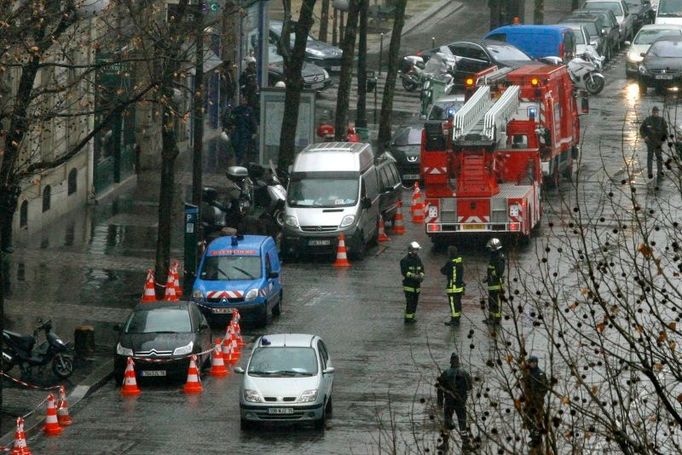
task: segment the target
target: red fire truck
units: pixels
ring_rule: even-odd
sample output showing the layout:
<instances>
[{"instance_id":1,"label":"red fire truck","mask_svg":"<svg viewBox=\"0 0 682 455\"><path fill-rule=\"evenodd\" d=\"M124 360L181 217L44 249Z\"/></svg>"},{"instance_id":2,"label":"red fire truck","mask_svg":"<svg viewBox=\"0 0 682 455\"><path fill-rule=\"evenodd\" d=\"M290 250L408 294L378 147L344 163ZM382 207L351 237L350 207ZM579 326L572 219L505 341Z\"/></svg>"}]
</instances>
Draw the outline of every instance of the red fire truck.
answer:
<instances>
[{"instance_id":1,"label":"red fire truck","mask_svg":"<svg viewBox=\"0 0 682 455\"><path fill-rule=\"evenodd\" d=\"M493 67L464 82L470 87L466 104L446 122L427 122L422 134L421 155L421 177L424 183L426 232L435 243L464 233L515 233L528 237L541 218L541 190L545 181L558 185L562 175L571 180L579 156L580 125L577 99L566 66L540 65L527 65L517 69Z\"/></svg>"}]
</instances>

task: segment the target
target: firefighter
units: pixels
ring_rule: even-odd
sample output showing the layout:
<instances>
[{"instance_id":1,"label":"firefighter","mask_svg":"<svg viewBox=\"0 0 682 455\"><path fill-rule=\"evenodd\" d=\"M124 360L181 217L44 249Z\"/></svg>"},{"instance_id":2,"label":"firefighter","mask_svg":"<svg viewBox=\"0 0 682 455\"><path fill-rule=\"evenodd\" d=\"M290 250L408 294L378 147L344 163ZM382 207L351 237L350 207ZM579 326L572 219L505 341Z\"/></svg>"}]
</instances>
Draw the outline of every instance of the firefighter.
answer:
<instances>
[{"instance_id":1,"label":"firefighter","mask_svg":"<svg viewBox=\"0 0 682 455\"><path fill-rule=\"evenodd\" d=\"M657 180L663 177L662 166L663 162L662 155L662 145L667 139L668 134L667 123L659 114L659 108L655 106L651 110L651 115L644 120L640 126L639 132L644 139L647 146L647 169L649 181L653 179L653 157L656 156L657 172Z\"/></svg>"},{"instance_id":2,"label":"firefighter","mask_svg":"<svg viewBox=\"0 0 682 455\"><path fill-rule=\"evenodd\" d=\"M502 251L502 242L497 238L492 238L487 242L486 246L490 253L490 257L487 269L487 275L485 279L488 289L488 317L484 322L491 324L499 324L502 316L501 302L503 291L503 279L505 268L505 257Z\"/></svg>"},{"instance_id":3,"label":"firefighter","mask_svg":"<svg viewBox=\"0 0 682 455\"><path fill-rule=\"evenodd\" d=\"M463 262L462 258L459 254L456 246L453 245L448 247L448 254L449 258L445 265L440 270L442 274L446 276L447 280L446 291L450 308L451 319L444 325L454 326L460 324L461 312L462 308L461 301L465 285L463 279Z\"/></svg>"},{"instance_id":4,"label":"firefighter","mask_svg":"<svg viewBox=\"0 0 682 455\"><path fill-rule=\"evenodd\" d=\"M544 430L544 405L545 397L549 389L549 383L545 373L538 367L538 357L534 355L530 355L523 370L521 381L523 410L524 422L529 430L531 439L530 444L531 447L536 447L540 445L542 441L542 434Z\"/></svg>"},{"instance_id":5,"label":"firefighter","mask_svg":"<svg viewBox=\"0 0 682 455\"><path fill-rule=\"evenodd\" d=\"M424 278L424 268L418 252L421 248L418 242L414 241L409 244L407 255L401 259L400 263L401 273L403 277L403 288L406 300L406 307L404 319L404 323L413 323L417 321L415 317L419 296L421 283Z\"/></svg>"},{"instance_id":6,"label":"firefighter","mask_svg":"<svg viewBox=\"0 0 682 455\"><path fill-rule=\"evenodd\" d=\"M454 428L453 419L453 412L457 415L458 427L464 446L468 446L469 439L467 423L466 406L466 401L469 393L472 389L472 382L471 377L467 371L460 366L459 357L456 353L452 353L450 359L450 368L444 370L438 378L435 386L437 389L437 402L439 406L443 406L445 428L442 432L443 442L440 447L443 451L448 449L449 435L449 430Z\"/></svg>"}]
</instances>

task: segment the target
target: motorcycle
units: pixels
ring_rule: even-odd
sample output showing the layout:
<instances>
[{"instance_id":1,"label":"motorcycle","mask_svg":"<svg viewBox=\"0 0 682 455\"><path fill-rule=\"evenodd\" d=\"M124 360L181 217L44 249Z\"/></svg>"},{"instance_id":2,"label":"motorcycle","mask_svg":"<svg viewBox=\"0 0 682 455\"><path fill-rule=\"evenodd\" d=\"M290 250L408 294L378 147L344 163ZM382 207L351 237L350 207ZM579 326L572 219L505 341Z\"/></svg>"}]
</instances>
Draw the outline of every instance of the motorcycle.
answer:
<instances>
[{"instance_id":1,"label":"motorcycle","mask_svg":"<svg viewBox=\"0 0 682 455\"><path fill-rule=\"evenodd\" d=\"M415 91L419 88L423 88L424 83L431 79L445 80L448 86L445 94L448 94L452 87L454 79L454 71L457 59L447 46L441 46L438 51L425 63L422 57L416 56L407 56L403 58L402 67L400 75L404 88L408 91Z\"/></svg>"},{"instance_id":2,"label":"motorcycle","mask_svg":"<svg viewBox=\"0 0 682 455\"><path fill-rule=\"evenodd\" d=\"M425 63L422 57L418 56L406 56L402 58L399 76L401 80L404 89L410 92L416 91L421 86L422 80L422 74L425 67Z\"/></svg>"},{"instance_id":3,"label":"motorcycle","mask_svg":"<svg viewBox=\"0 0 682 455\"><path fill-rule=\"evenodd\" d=\"M253 183L254 205L257 208L263 209L277 224L281 228L284 223L284 209L286 198L286 190L280 179L271 160L267 169L256 163L249 163L248 171L250 179ZM282 175L285 175L282 170Z\"/></svg>"},{"instance_id":4,"label":"motorcycle","mask_svg":"<svg viewBox=\"0 0 682 455\"><path fill-rule=\"evenodd\" d=\"M599 66L593 56L588 53L585 53L569 61L567 65L570 77L574 84L578 88L585 89L590 95L597 95L603 90L605 83L605 78L598 68Z\"/></svg>"},{"instance_id":5,"label":"motorcycle","mask_svg":"<svg viewBox=\"0 0 682 455\"><path fill-rule=\"evenodd\" d=\"M51 362L51 367L54 374L61 379L68 378L74 371L73 349L70 343L63 342L59 336L52 331L52 320L43 322L34 330L33 335L23 335L7 330L3 330L3 347L2 351L3 361L3 372L10 371L14 366L19 365L23 375L31 376L33 366L43 367ZM38 335L41 330L45 335L45 342L36 346Z\"/></svg>"}]
</instances>

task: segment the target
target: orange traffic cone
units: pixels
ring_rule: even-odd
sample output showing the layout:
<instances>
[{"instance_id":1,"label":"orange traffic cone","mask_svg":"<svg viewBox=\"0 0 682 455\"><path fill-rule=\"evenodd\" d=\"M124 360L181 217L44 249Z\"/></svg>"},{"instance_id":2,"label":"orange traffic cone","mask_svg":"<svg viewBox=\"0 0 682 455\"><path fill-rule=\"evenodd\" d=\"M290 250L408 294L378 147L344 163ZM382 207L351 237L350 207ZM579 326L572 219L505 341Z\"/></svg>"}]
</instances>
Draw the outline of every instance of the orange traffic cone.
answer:
<instances>
[{"instance_id":1,"label":"orange traffic cone","mask_svg":"<svg viewBox=\"0 0 682 455\"><path fill-rule=\"evenodd\" d=\"M44 427L43 428L44 433L49 436L55 436L61 434L63 430L59 424L57 414L55 399L54 395L50 393L47 399L47 413Z\"/></svg>"},{"instance_id":2,"label":"orange traffic cone","mask_svg":"<svg viewBox=\"0 0 682 455\"><path fill-rule=\"evenodd\" d=\"M350 267L351 265L347 258L347 253L345 243L345 236L342 232L339 236L337 251L336 260L333 264L334 267Z\"/></svg>"},{"instance_id":3,"label":"orange traffic cone","mask_svg":"<svg viewBox=\"0 0 682 455\"><path fill-rule=\"evenodd\" d=\"M59 393L59 400L57 406L57 412L58 422L60 426L67 426L72 425L73 421L69 413L68 404L66 399L66 395L64 386L60 386Z\"/></svg>"},{"instance_id":4,"label":"orange traffic cone","mask_svg":"<svg viewBox=\"0 0 682 455\"><path fill-rule=\"evenodd\" d=\"M203 390L200 380L199 372L196 364L197 356L193 354L190 359L188 371L187 381L184 387L184 392L187 394L197 393L201 393Z\"/></svg>"},{"instance_id":5,"label":"orange traffic cone","mask_svg":"<svg viewBox=\"0 0 682 455\"><path fill-rule=\"evenodd\" d=\"M177 294L176 296L176 291L172 267L169 271L165 291L164 300L169 301L177 301L178 299Z\"/></svg>"},{"instance_id":6,"label":"orange traffic cone","mask_svg":"<svg viewBox=\"0 0 682 455\"><path fill-rule=\"evenodd\" d=\"M420 200L417 204L412 215L412 222L416 224L419 224L424 223L425 219L424 210L424 203Z\"/></svg>"},{"instance_id":7,"label":"orange traffic cone","mask_svg":"<svg viewBox=\"0 0 682 455\"><path fill-rule=\"evenodd\" d=\"M418 203L422 201L421 195L421 191L419 185L417 181L415 181L414 184L413 188L413 192L411 202L411 211L414 215L414 213L417 207Z\"/></svg>"},{"instance_id":8,"label":"orange traffic cone","mask_svg":"<svg viewBox=\"0 0 682 455\"><path fill-rule=\"evenodd\" d=\"M120 393L124 396L135 396L140 394L141 392L137 385L136 381L136 377L134 367L134 362L132 358L128 357L126 369L124 373L124 379L122 387Z\"/></svg>"},{"instance_id":9,"label":"orange traffic cone","mask_svg":"<svg viewBox=\"0 0 682 455\"><path fill-rule=\"evenodd\" d=\"M222 339L218 338L217 337L215 346L211 358L212 360L210 372L210 375L216 377L222 377L227 376L229 372L226 367L223 359L222 348Z\"/></svg>"},{"instance_id":10,"label":"orange traffic cone","mask_svg":"<svg viewBox=\"0 0 682 455\"><path fill-rule=\"evenodd\" d=\"M236 336L237 341L237 345L240 350L245 344L241 335L241 331L239 322L237 320L234 325L235 336Z\"/></svg>"},{"instance_id":11,"label":"orange traffic cone","mask_svg":"<svg viewBox=\"0 0 682 455\"><path fill-rule=\"evenodd\" d=\"M378 240L379 242L383 242L390 241L390 239L385 232L385 224L383 219L383 215L379 218L378 227L378 232L379 230L378 236Z\"/></svg>"},{"instance_id":12,"label":"orange traffic cone","mask_svg":"<svg viewBox=\"0 0 682 455\"><path fill-rule=\"evenodd\" d=\"M233 351L232 347L232 343L227 338L222 341L222 355L224 363L230 365L236 363L236 358Z\"/></svg>"},{"instance_id":13,"label":"orange traffic cone","mask_svg":"<svg viewBox=\"0 0 682 455\"><path fill-rule=\"evenodd\" d=\"M21 417L17 417L17 425L13 447L10 455L32 455L30 450L28 447L24 430L24 419Z\"/></svg>"},{"instance_id":14,"label":"orange traffic cone","mask_svg":"<svg viewBox=\"0 0 682 455\"><path fill-rule=\"evenodd\" d=\"M177 260L173 262L172 270L174 279L175 293L178 298L182 297L183 294L182 289L180 286L179 279L179 263Z\"/></svg>"},{"instance_id":15,"label":"orange traffic cone","mask_svg":"<svg viewBox=\"0 0 682 455\"><path fill-rule=\"evenodd\" d=\"M154 280L154 274L152 269L149 269L148 272L145 285L143 294L140 302L153 302L157 300L155 291Z\"/></svg>"},{"instance_id":16,"label":"orange traffic cone","mask_svg":"<svg viewBox=\"0 0 682 455\"><path fill-rule=\"evenodd\" d=\"M402 206L402 201L398 201L398 209L394 218L392 229L393 234L400 235L404 235L406 232L402 210L403 204Z\"/></svg>"}]
</instances>

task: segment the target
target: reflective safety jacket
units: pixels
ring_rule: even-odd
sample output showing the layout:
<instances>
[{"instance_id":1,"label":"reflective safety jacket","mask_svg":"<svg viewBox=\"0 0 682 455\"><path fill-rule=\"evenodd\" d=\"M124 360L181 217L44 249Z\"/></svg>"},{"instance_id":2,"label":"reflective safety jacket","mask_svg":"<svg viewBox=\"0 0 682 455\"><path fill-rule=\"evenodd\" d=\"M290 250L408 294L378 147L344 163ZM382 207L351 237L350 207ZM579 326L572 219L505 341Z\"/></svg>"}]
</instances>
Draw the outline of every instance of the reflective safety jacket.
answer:
<instances>
[{"instance_id":1,"label":"reflective safety jacket","mask_svg":"<svg viewBox=\"0 0 682 455\"><path fill-rule=\"evenodd\" d=\"M418 255L413 255L407 254L400 262L401 273L403 276L403 287L405 292L420 292L420 286L425 274L422 262Z\"/></svg>"},{"instance_id":2,"label":"reflective safety jacket","mask_svg":"<svg viewBox=\"0 0 682 455\"><path fill-rule=\"evenodd\" d=\"M463 261L461 256L449 259L447 263L440 269L441 273L447 277L447 283L446 292L451 293L460 293L464 292L463 269Z\"/></svg>"},{"instance_id":3,"label":"reflective safety jacket","mask_svg":"<svg viewBox=\"0 0 682 455\"><path fill-rule=\"evenodd\" d=\"M493 254L492 253L487 269L487 277L486 281L488 285L488 291L498 291L502 289L504 270L505 272L505 258L503 253L498 252Z\"/></svg>"}]
</instances>

